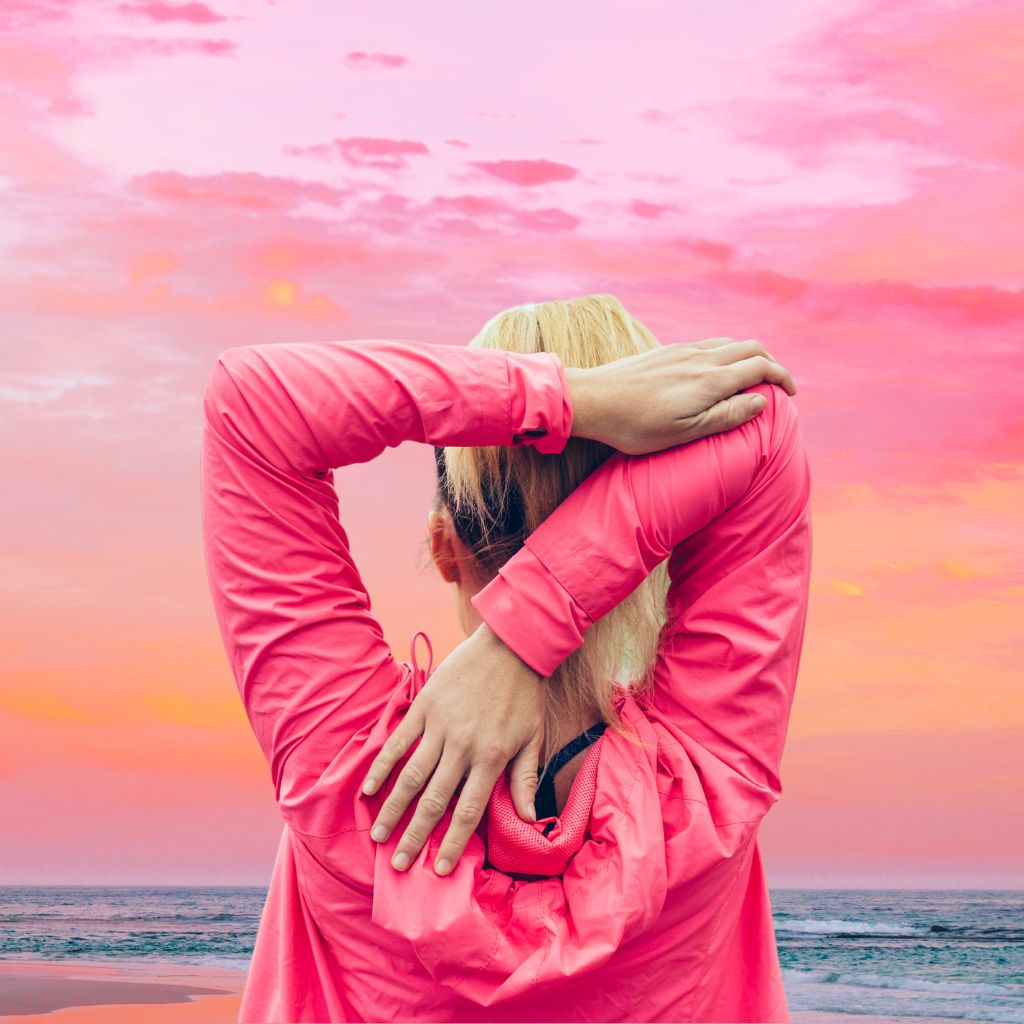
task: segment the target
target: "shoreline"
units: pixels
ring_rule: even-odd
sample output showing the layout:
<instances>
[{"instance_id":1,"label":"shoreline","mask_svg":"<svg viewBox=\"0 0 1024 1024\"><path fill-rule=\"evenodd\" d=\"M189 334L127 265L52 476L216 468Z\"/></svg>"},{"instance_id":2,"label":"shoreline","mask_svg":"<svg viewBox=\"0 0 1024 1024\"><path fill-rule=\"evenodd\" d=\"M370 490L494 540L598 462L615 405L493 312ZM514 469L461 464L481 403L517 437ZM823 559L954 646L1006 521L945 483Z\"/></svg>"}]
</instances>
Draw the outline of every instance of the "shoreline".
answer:
<instances>
[{"instance_id":1,"label":"shoreline","mask_svg":"<svg viewBox=\"0 0 1024 1024\"><path fill-rule=\"evenodd\" d=\"M45 1020L58 1024L236 1024L247 971L240 968L149 960L127 961L77 960L0 960L0 1020L5 1024L38 1024ZM967 1018L933 1018L802 1010L790 1010L791 1024L983 1024Z\"/></svg>"},{"instance_id":2,"label":"shoreline","mask_svg":"<svg viewBox=\"0 0 1024 1024\"><path fill-rule=\"evenodd\" d=\"M237 1018L247 971L240 969L186 964L166 961L90 961L0 960L0 1019L7 1024L28 1024L45 1020L60 1024L169 1024L232 1024Z\"/></svg>"}]
</instances>

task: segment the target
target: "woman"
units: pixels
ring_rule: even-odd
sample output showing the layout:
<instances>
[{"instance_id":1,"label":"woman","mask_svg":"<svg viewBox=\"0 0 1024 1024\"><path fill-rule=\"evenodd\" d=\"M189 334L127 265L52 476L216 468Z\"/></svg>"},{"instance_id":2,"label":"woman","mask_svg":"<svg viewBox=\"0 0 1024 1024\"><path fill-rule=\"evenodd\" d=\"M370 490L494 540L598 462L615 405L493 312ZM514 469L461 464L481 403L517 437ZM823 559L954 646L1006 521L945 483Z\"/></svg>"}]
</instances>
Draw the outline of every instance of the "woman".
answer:
<instances>
[{"instance_id":1,"label":"woman","mask_svg":"<svg viewBox=\"0 0 1024 1024\"><path fill-rule=\"evenodd\" d=\"M788 1020L757 833L762 818L781 795L780 764L804 632L810 567L809 471L787 373L755 341L663 346L610 295L512 309L495 317L467 347L378 340L230 348L217 362L206 391L202 475L205 550L216 613L248 716L267 760L285 823L241 1010L241 1021ZM435 445L439 474L430 548L444 577L454 584L466 639L436 671L395 660L382 636L340 522L332 469L370 459L406 439ZM537 788L538 761L556 786ZM547 757L573 737L565 758Z\"/></svg>"}]
</instances>

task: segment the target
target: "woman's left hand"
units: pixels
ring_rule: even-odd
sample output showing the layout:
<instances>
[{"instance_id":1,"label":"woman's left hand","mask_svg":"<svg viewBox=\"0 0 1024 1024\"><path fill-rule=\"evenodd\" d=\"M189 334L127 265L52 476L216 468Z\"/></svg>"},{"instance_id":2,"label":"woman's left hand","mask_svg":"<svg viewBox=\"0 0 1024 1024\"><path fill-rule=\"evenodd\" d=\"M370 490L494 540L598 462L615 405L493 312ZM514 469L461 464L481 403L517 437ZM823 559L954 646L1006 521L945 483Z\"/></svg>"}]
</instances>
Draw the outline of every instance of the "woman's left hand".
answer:
<instances>
[{"instance_id":1,"label":"woman's left hand","mask_svg":"<svg viewBox=\"0 0 1024 1024\"><path fill-rule=\"evenodd\" d=\"M370 832L376 842L387 839L413 799L423 790L412 818L396 850L391 865L402 871L412 862L443 815L467 771L468 776L434 865L439 874L447 874L454 866L483 817L495 783L511 762L511 798L521 818L536 821L534 810L538 765L543 739L543 716L546 691L540 675L528 666L484 623L435 669L370 767L366 780L375 780L370 789L364 782L363 792L372 794L420 736L420 742L399 775Z\"/></svg>"}]
</instances>

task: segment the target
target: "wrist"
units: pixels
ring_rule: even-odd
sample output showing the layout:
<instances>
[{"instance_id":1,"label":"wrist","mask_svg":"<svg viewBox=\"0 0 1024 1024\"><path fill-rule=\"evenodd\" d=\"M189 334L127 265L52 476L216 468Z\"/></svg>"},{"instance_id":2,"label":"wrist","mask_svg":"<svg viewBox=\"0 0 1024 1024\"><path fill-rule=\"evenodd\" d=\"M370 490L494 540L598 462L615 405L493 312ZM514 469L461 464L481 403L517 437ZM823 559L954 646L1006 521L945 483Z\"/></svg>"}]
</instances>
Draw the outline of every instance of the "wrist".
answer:
<instances>
[{"instance_id":1,"label":"wrist","mask_svg":"<svg viewBox=\"0 0 1024 1024\"><path fill-rule=\"evenodd\" d=\"M480 625L473 634L473 640L488 652L499 654L502 657L512 660L522 668L528 671L533 678L540 680L543 676L532 666L523 660L521 656L497 633L490 627L486 621L482 621Z\"/></svg>"},{"instance_id":2,"label":"wrist","mask_svg":"<svg viewBox=\"0 0 1024 1024\"><path fill-rule=\"evenodd\" d=\"M593 372L587 369L566 367L564 371L570 395L573 412L571 436L594 439L599 439L601 411Z\"/></svg>"}]
</instances>

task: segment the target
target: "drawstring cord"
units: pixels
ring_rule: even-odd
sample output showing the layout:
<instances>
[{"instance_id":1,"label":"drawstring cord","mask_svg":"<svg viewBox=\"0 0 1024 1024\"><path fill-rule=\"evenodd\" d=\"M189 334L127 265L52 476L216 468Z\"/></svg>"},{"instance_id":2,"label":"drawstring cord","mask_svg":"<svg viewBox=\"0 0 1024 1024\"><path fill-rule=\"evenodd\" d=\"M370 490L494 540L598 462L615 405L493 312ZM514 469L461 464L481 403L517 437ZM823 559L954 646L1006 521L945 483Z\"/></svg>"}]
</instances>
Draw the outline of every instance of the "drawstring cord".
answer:
<instances>
[{"instance_id":1,"label":"drawstring cord","mask_svg":"<svg viewBox=\"0 0 1024 1024\"><path fill-rule=\"evenodd\" d=\"M425 677L429 677L432 668L433 660L433 656L432 645L428 635L422 631L417 631L412 638L410 649L410 659L413 665L415 671L421 671L417 661L415 649L416 645L416 639L422 635L427 644L429 656L429 660L428 665L425 671Z\"/></svg>"}]
</instances>

